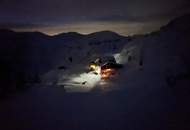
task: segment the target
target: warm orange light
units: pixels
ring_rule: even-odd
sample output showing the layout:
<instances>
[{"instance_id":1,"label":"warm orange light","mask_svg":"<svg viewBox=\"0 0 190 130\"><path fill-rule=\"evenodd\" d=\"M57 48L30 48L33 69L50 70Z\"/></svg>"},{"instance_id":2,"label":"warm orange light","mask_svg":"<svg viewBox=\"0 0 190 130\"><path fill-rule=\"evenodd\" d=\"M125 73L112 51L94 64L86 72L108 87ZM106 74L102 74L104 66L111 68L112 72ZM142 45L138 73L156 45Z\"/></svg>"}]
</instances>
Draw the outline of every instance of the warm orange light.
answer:
<instances>
[{"instance_id":1,"label":"warm orange light","mask_svg":"<svg viewBox=\"0 0 190 130\"><path fill-rule=\"evenodd\" d=\"M114 70L111 69L107 69L103 70L103 72L109 72Z\"/></svg>"},{"instance_id":2,"label":"warm orange light","mask_svg":"<svg viewBox=\"0 0 190 130\"><path fill-rule=\"evenodd\" d=\"M115 70L113 69L109 69L111 68L103 70L101 72L101 76L103 79L108 78L112 75L115 74Z\"/></svg>"},{"instance_id":3,"label":"warm orange light","mask_svg":"<svg viewBox=\"0 0 190 130\"><path fill-rule=\"evenodd\" d=\"M103 72L101 73L105 73L114 72L116 71L113 69L106 69L101 71Z\"/></svg>"},{"instance_id":4,"label":"warm orange light","mask_svg":"<svg viewBox=\"0 0 190 130\"><path fill-rule=\"evenodd\" d=\"M102 74L101 77L104 78L108 78L110 76L107 74Z\"/></svg>"}]
</instances>

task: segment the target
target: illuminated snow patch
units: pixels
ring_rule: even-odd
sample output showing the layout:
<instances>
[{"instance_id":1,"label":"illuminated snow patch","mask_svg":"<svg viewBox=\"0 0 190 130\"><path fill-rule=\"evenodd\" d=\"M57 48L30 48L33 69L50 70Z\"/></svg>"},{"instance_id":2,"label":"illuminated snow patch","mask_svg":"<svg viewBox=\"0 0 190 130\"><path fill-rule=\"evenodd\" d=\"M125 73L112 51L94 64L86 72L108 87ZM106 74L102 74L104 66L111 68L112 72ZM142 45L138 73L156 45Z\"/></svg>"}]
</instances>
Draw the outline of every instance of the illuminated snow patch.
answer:
<instances>
[{"instance_id":1,"label":"illuminated snow patch","mask_svg":"<svg viewBox=\"0 0 190 130\"><path fill-rule=\"evenodd\" d=\"M113 55L117 63L121 64L125 64L127 61L127 60L126 56L121 55L121 53L118 53Z\"/></svg>"},{"instance_id":2,"label":"illuminated snow patch","mask_svg":"<svg viewBox=\"0 0 190 130\"><path fill-rule=\"evenodd\" d=\"M100 81L100 76L98 75L96 75L92 73L86 74L88 73L83 73L82 75L81 73L79 77L72 78L71 81L72 82L79 82L83 83L86 82L84 85L87 87L93 87L97 84L96 83Z\"/></svg>"},{"instance_id":3,"label":"illuminated snow patch","mask_svg":"<svg viewBox=\"0 0 190 130\"><path fill-rule=\"evenodd\" d=\"M91 73L84 73L77 75L73 76L72 75L70 79L66 81L61 83L61 82L57 85L64 85L65 90L68 92L87 92L91 90L93 88L100 82L101 78L100 73L96 74L93 72L89 72ZM99 68L98 73L100 70Z\"/></svg>"}]
</instances>

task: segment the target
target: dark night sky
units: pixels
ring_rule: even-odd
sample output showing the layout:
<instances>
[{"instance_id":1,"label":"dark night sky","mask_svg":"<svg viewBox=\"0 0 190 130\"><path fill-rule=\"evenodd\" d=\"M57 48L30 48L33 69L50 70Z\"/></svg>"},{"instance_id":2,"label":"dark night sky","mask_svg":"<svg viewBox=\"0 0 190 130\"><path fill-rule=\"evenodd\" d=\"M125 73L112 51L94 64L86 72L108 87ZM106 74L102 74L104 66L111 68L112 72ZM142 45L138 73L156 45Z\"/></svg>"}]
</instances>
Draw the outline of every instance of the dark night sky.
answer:
<instances>
[{"instance_id":1,"label":"dark night sky","mask_svg":"<svg viewBox=\"0 0 190 130\"><path fill-rule=\"evenodd\" d=\"M141 33L153 30L163 24L167 21L172 18L190 11L190 0L0 0L0 28L12 28L18 30L35 30L42 31L47 33L52 34L60 32L77 31L83 33L89 33L95 31L106 30L110 30L118 32L127 35L131 33Z\"/></svg>"}]
</instances>

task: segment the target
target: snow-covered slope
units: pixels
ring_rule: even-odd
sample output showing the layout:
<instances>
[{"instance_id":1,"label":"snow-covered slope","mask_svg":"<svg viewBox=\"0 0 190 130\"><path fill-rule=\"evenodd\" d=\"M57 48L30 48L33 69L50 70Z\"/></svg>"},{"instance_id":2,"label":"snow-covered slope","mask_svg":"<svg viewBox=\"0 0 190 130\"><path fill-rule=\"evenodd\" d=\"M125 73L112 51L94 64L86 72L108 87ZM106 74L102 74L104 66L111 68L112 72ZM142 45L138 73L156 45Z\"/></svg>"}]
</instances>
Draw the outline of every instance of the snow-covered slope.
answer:
<instances>
[{"instance_id":1,"label":"snow-covered slope","mask_svg":"<svg viewBox=\"0 0 190 130\"><path fill-rule=\"evenodd\" d=\"M190 44L190 25L189 27L190 19L190 14L182 17L178 18L171 22L167 25L156 32L134 39L126 45L122 51L117 56L120 62L126 64L126 66L122 73L118 78L118 81L121 82L120 85L121 86L141 87L142 86L149 87L153 89L160 88L171 88L178 91L182 95L189 95L190 91L189 85L190 85ZM116 87L118 84L116 82Z\"/></svg>"},{"instance_id":2,"label":"snow-covered slope","mask_svg":"<svg viewBox=\"0 0 190 130\"><path fill-rule=\"evenodd\" d=\"M43 80L49 84L67 85L67 81L72 81L73 79L78 79L75 85L75 80L73 81L74 85L72 84L70 85L75 87L77 91L81 88L82 92L85 88L81 87L81 83L85 81L89 82L89 83L94 81L90 78L88 81L88 76L91 77L91 75L86 75L84 69L93 58L93 55L97 54L102 55L107 54L115 56L118 63L124 64L124 69L120 70L119 75L115 76L115 81L108 85L114 88L120 89L124 89L126 85L133 87L140 87L141 85L149 87L157 88L164 87L169 87L182 90L183 91L189 91L188 87L190 78L190 54L188 50L190 49L189 40L190 42L190 29L189 25L190 19L189 15L187 15L176 19L172 21L158 31L148 34L139 36L135 36L129 39L128 37L128 42L120 41L119 36L114 33L108 32L104 32L92 34L88 35L87 38L93 40L88 44L91 46L86 46L86 44L81 48L85 48L84 51L75 52L78 54L79 60L73 63L70 70L66 71L52 70L43 77L47 80ZM115 42L119 42L119 41L125 45L121 51L114 51L114 45L116 46ZM91 89L92 91L100 88L106 85L101 85L101 81L98 81ZM103 40L109 33L113 36L112 42L108 40ZM92 37L99 37L104 43L103 45L102 43ZM80 45L84 45L81 43L86 43L86 40L80 39ZM98 76L93 80L97 81ZM89 51L86 56L86 51ZM183 84L182 88L179 86ZM86 84L87 87L90 85ZM111 87L108 88L111 90ZM114 80L108 81L110 82Z\"/></svg>"},{"instance_id":3,"label":"snow-covered slope","mask_svg":"<svg viewBox=\"0 0 190 130\"><path fill-rule=\"evenodd\" d=\"M64 66L68 69L71 68L71 69L76 67L78 63L89 62L88 57L95 54L97 55L99 54L116 52L120 51L123 46L128 42L128 38L120 36L117 34L109 31L99 32L87 35L83 35L76 33L72 32L68 33L64 33L54 36L48 36L38 32L24 32L20 33L7 30L0 30L0 43L1 41L0 55L1 69L3 73L1 73L4 78L1 82L4 90L5 89L9 88L13 89L19 86L22 86L26 84L40 81L41 77L43 78L45 74L55 70L60 66ZM72 58L72 62L73 63L68 59Z\"/></svg>"},{"instance_id":4,"label":"snow-covered slope","mask_svg":"<svg viewBox=\"0 0 190 130\"><path fill-rule=\"evenodd\" d=\"M161 28L159 31L144 35L128 37L119 36L118 34L109 31L105 31L84 35L73 32L60 34L55 36L48 36L38 32L27 32L19 33L8 30L0 30L0 39L1 45L0 56L2 75L5 78L1 81L6 87L8 81L8 86L13 86L14 89L17 86L21 86L26 83L40 82L43 84L59 84L69 77L74 77L79 76L85 72L85 68L94 57L104 55L114 55L117 61L125 66L121 73L117 78L121 81L126 81L125 77L132 78L129 73L133 75L137 74L134 78L134 83L138 80L146 81L148 83L149 78L143 79L146 77L154 78L156 81L169 86L174 84L176 85L183 80L187 81L189 78L189 71L190 61L189 57L190 53L189 37L190 33L189 21L189 15L185 15L172 21L167 25ZM137 78L140 72L143 77L141 78ZM59 69L60 67L65 69Z\"/></svg>"}]
</instances>

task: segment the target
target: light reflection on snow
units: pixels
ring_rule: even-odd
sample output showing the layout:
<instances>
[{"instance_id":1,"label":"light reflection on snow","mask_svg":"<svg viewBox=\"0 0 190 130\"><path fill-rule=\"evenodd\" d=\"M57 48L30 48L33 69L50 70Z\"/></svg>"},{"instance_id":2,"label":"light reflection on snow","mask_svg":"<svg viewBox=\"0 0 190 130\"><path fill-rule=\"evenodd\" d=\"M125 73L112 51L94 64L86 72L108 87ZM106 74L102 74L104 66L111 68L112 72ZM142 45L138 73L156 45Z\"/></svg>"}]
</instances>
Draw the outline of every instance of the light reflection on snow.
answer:
<instances>
[{"instance_id":1,"label":"light reflection on snow","mask_svg":"<svg viewBox=\"0 0 190 130\"><path fill-rule=\"evenodd\" d=\"M117 63L122 64L126 64L128 61L128 57L130 56L133 49L137 49L133 47L132 49L132 47L128 49L125 49L119 53L117 53L113 55Z\"/></svg>"},{"instance_id":2,"label":"light reflection on snow","mask_svg":"<svg viewBox=\"0 0 190 130\"><path fill-rule=\"evenodd\" d=\"M121 53L118 53L114 54L114 57L117 63L122 64L126 63L127 61L127 60L126 56L122 56L122 54Z\"/></svg>"},{"instance_id":3,"label":"light reflection on snow","mask_svg":"<svg viewBox=\"0 0 190 130\"><path fill-rule=\"evenodd\" d=\"M98 82L99 82L101 78L99 74L97 75L96 75L92 73L83 73L81 74L77 77L72 78L70 81L71 82L81 82L82 83L87 82L82 86L91 87L91 88L94 87L97 83Z\"/></svg>"},{"instance_id":4,"label":"light reflection on snow","mask_svg":"<svg viewBox=\"0 0 190 130\"><path fill-rule=\"evenodd\" d=\"M100 67L97 71L97 74L96 74L93 72L86 73L82 73L78 75L72 76L66 81L62 82L59 82L58 85L64 85L64 89L65 88L67 92L73 92L77 91L78 93L78 91L83 92L87 92L94 88L100 81L101 80L100 69Z\"/></svg>"}]
</instances>

